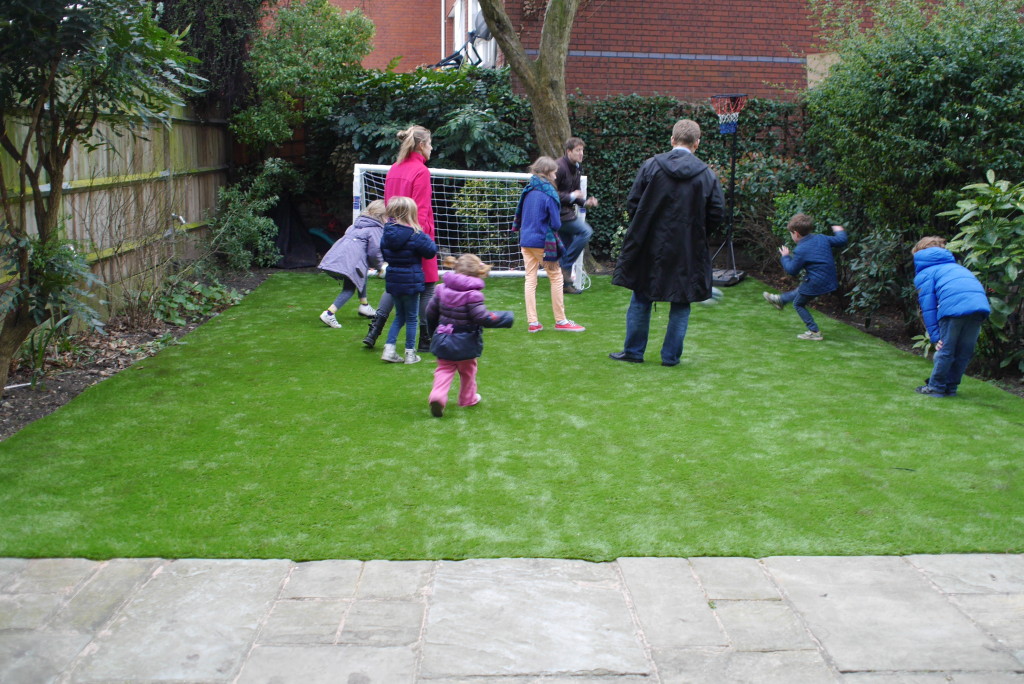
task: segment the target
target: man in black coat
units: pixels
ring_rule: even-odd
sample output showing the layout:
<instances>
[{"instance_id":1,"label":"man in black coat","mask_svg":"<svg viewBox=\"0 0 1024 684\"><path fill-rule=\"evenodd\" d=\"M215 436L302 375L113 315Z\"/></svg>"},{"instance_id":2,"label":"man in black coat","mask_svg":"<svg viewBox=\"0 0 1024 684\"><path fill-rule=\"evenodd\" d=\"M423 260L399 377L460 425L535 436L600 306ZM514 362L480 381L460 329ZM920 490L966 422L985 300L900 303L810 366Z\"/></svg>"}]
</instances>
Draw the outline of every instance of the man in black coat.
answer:
<instances>
[{"instance_id":1,"label":"man in black coat","mask_svg":"<svg viewBox=\"0 0 1024 684\"><path fill-rule=\"evenodd\" d=\"M695 121L683 119L674 124L671 138L672 150L648 159L640 168L627 200L627 207L631 220L611 282L633 291L626 322L626 335L623 351L608 354L614 360L641 363L647 346L652 302L670 302L669 320L661 351L662 366L676 366L681 358L691 303L710 299L712 291L712 268L706 233L723 223L725 206L720 183L714 172L695 155L702 131Z\"/></svg>"}]
</instances>

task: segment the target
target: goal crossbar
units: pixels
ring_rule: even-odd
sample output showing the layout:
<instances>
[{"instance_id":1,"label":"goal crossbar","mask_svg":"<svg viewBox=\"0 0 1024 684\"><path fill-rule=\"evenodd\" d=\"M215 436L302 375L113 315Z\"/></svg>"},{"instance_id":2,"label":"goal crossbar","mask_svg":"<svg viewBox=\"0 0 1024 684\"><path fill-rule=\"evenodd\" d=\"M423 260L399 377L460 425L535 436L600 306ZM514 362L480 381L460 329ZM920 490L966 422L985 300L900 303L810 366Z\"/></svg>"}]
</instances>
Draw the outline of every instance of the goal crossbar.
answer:
<instances>
[{"instance_id":1,"label":"goal crossbar","mask_svg":"<svg viewBox=\"0 0 1024 684\"><path fill-rule=\"evenodd\" d=\"M532 175L527 173L479 171L431 168L432 203L439 260L449 255L456 256L471 252L493 266L492 276L521 276L525 274L523 258L519 246L519 234L512 226L520 195ZM355 164L353 174L353 221L371 201L384 198L384 182L391 165ZM578 284L585 278L581 258L573 268L573 282ZM586 177L581 180L581 188L585 194Z\"/></svg>"}]
</instances>

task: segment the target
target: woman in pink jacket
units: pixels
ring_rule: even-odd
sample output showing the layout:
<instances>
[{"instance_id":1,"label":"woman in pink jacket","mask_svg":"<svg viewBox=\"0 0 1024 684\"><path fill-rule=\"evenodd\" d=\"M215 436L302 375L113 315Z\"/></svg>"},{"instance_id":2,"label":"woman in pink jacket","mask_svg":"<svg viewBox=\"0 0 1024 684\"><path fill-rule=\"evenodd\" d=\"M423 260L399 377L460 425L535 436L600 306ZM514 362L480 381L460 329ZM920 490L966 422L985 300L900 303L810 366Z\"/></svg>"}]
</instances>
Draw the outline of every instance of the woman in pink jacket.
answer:
<instances>
[{"instance_id":1,"label":"woman in pink jacket","mask_svg":"<svg viewBox=\"0 0 1024 684\"><path fill-rule=\"evenodd\" d=\"M419 224L423 231L431 240L435 240L435 226L432 208L432 194L430 173L426 163L430 158L432 150L431 132L422 126L414 125L398 133L401 144L396 161L388 172L385 180L384 199L388 201L395 196L412 197L417 207ZM422 261L425 287L420 299L418 351L430 351L430 333L426 323L426 306L433 294L438 278L438 265L436 256ZM364 345L372 348L384 327L393 305L391 297L386 294L380 299L377 314L371 322L368 334L363 341Z\"/></svg>"}]
</instances>

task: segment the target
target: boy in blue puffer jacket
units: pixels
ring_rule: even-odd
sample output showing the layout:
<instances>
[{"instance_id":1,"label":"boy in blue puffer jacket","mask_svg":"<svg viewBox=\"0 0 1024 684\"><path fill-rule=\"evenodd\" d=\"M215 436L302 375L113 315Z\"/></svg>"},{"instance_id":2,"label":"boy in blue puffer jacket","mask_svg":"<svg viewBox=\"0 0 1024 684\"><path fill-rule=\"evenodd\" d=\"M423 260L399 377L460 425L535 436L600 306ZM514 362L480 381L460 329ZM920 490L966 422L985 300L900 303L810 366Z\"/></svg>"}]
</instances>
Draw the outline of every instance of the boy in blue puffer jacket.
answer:
<instances>
[{"instance_id":1,"label":"boy in blue puffer jacket","mask_svg":"<svg viewBox=\"0 0 1024 684\"><path fill-rule=\"evenodd\" d=\"M797 288L781 295L764 292L762 297L780 311L786 303L792 303L793 307L807 327L807 331L796 336L800 339L822 341L823 336L813 317L806 307L816 297L832 292L838 288L837 274L832 249L847 244L848 237L842 226L832 225L833 235L812 234L814 223L813 217L799 212L791 218L787 225L790 234L796 245L792 252L785 246L780 248L782 266L788 275L797 276L803 269L806 273L804 279Z\"/></svg>"},{"instance_id":2,"label":"boy in blue puffer jacket","mask_svg":"<svg viewBox=\"0 0 1024 684\"><path fill-rule=\"evenodd\" d=\"M490 270L475 254L464 254L456 260L453 256L446 257L444 266L455 269L444 274L443 282L438 285L426 311L428 325L433 331L430 350L437 358L433 389L428 397L432 416L443 417L450 387L456 371L460 376L459 406L477 405L481 398L476 389L477 358L481 356L483 349L482 328L508 328L513 326L514 316L510 311L491 312L487 310L483 294L484 280Z\"/></svg>"},{"instance_id":3,"label":"boy in blue puffer jacket","mask_svg":"<svg viewBox=\"0 0 1024 684\"><path fill-rule=\"evenodd\" d=\"M926 385L915 388L918 393L934 397L954 397L965 370L974 353L981 327L991 310L984 287L971 271L957 263L953 254L945 248L946 240L940 237L930 236L921 239L912 249L916 275L914 280L924 321L931 341L935 346L933 371Z\"/></svg>"}]
</instances>

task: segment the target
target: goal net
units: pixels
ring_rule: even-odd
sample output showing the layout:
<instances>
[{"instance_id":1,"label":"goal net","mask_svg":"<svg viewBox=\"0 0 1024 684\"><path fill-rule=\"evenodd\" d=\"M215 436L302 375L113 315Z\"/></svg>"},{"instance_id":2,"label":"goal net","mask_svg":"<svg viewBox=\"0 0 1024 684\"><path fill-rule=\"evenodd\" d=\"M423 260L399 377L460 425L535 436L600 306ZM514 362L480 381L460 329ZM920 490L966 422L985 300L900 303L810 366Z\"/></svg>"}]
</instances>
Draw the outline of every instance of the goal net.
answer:
<instances>
[{"instance_id":1,"label":"goal net","mask_svg":"<svg viewBox=\"0 0 1024 684\"><path fill-rule=\"evenodd\" d=\"M473 253L492 266L491 276L522 276L525 272L519 245L519 234L512 226L520 195L530 178L529 173L469 171L430 168L431 178L435 237L440 262L447 255L458 256L464 253ZM389 165L356 164L354 168L353 189L353 220L370 201L384 198L384 184ZM573 270L574 284L584 279L581 256ZM586 193L585 177L581 182L581 189Z\"/></svg>"}]
</instances>

